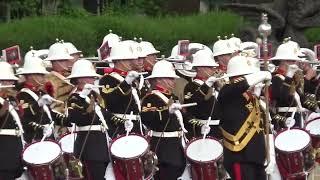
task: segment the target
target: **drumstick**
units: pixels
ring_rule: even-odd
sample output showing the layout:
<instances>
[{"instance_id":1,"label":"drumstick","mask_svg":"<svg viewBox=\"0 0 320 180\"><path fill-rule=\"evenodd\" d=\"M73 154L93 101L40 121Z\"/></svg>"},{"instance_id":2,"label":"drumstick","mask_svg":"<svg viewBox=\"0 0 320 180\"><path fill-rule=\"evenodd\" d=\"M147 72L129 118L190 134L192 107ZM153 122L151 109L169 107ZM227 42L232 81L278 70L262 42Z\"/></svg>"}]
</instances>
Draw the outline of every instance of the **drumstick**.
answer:
<instances>
[{"instance_id":1,"label":"drumstick","mask_svg":"<svg viewBox=\"0 0 320 180\"><path fill-rule=\"evenodd\" d=\"M16 86L14 85L0 85L0 88L14 88Z\"/></svg>"},{"instance_id":2,"label":"drumstick","mask_svg":"<svg viewBox=\"0 0 320 180\"><path fill-rule=\"evenodd\" d=\"M196 106L198 104L196 103L188 103L186 104L181 104L181 108L189 107Z\"/></svg>"},{"instance_id":3,"label":"drumstick","mask_svg":"<svg viewBox=\"0 0 320 180\"><path fill-rule=\"evenodd\" d=\"M210 116L207 121L205 125L205 126L209 126L211 120L211 116ZM205 132L203 135L203 141L205 139L207 134Z\"/></svg>"}]
</instances>

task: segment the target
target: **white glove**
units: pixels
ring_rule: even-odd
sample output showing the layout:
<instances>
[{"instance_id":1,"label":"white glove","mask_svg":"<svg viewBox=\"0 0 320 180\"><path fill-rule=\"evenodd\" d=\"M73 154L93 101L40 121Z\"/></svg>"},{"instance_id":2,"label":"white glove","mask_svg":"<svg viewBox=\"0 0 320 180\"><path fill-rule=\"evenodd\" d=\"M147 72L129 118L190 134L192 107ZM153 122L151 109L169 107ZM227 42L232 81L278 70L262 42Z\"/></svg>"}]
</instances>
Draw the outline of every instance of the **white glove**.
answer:
<instances>
[{"instance_id":1,"label":"white glove","mask_svg":"<svg viewBox=\"0 0 320 180\"><path fill-rule=\"evenodd\" d=\"M248 85L252 87L253 86L259 83L259 82L266 81L270 81L272 77L270 72L268 71L258 71L260 72L256 72L252 74L246 75L244 76L247 81Z\"/></svg>"},{"instance_id":2,"label":"white glove","mask_svg":"<svg viewBox=\"0 0 320 180\"><path fill-rule=\"evenodd\" d=\"M43 131L43 135L46 137L50 137L52 135L53 131L52 127L50 126L52 125L47 124L45 125L44 126Z\"/></svg>"},{"instance_id":3,"label":"white glove","mask_svg":"<svg viewBox=\"0 0 320 180\"><path fill-rule=\"evenodd\" d=\"M209 134L210 130L211 130L210 126L206 125L202 125L201 129L201 133L202 135L207 134L205 135Z\"/></svg>"},{"instance_id":4,"label":"white glove","mask_svg":"<svg viewBox=\"0 0 320 180\"><path fill-rule=\"evenodd\" d=\"M286 74L287 77L292 78L294 75L299 69L298 65L294 64L291 64L290 66L289 64Z\"/></svg>"},{"instance_id":5,"label":"white glove","mask_svg":"<svg viewBox=\"0 0 320 180\"><path fill-rule=\"evenodd\" d=\"M39 100L38 101L38 105L41 107L45 106L43 105L48 105L52 104L53 100L54 102L54 97L53 99L50 95L46 94L42 96L41 96Z\"/></svg>"},{"instance_id":6,"label":"white glove","mask_svg":"<svg viewBox=\"0 0 320 180\"><path fill-rule=\"evenodd\" d=\"M127 132L131 132L131 131L133 128L133 122L130 120L126 120L124 124L125 128L125 129Z\"/></svg>"},{"instance_id":7,"label":"white glove","mask_svg":"<svg viewBox=\"0 0 320 180\"><path fill-rule=\"evenodd\" d=\"M80 97L84 98L88 97L89 93L90 95L91 90L88 86L91 86L87 84L86 84L83 89L79 94ZM86 87L87 86L87 89Z\"/></svg>"},{"instance_id":8,"label":"white glove","mask_svg":"<svg viewBox=\"0 0 320 180\"><path fill-rule=\"evenodd\" d=\"M294 126L295 124L295 119L292 117L288 117L285 122L286 127L290 128Z\"/></svg>"},{"instance_id":9,"label":"white glove","mask_svg":"<svg viewBox=\"0 0 320 180\"><path fill-rule=\"evenodd\" d=\"M85 84L83 90L89 90L89 94L92 90L93 91L99 94L100 93L99 90L98 86L93 84Z\"/></svg>"},{"instance_id":10,"label":"white glove","mask_svg":"<svg viewBox=\"0 0 320 180\"><path fill-rule=\"evenodd\" d=\"M139 73L136 71L129 71L126 77L125 76L125 80L130 86L134 80L139 77Z\"/></svg>"},{"instance_id":11,"label":"white glove","mask_svg":"<svg viewBox=\"0 0 320 180\"><path fill-rule=\"evenodd\" d=\"M175 114L175 111L182 109L181 104L179 103L174 103L170 105L169 109L169 113L173 114L174 112Z\"/></svg>"},{"instance_id":12,"label":"white glove","mask_svg":"<svg viewBox=\"0 0 320 180\"><path fill-rule=\"evenodd\" d=\"M214 83L219 79L213 76L212 76L208 78L205 82L206 85L210 87L212 87Z\"/></svg>"},{"instance_id":13,"label":"white glove","mask_svg":"<svg viewBox=\"0 0 320 180\"><path fill-rule=\"evenodd\" d=\"M265 85L266 84L259 82L261 83L256 84L254 87L254 93L258 98L261 94L261 92L263 88Z\"/></svg>"}]
</instances>

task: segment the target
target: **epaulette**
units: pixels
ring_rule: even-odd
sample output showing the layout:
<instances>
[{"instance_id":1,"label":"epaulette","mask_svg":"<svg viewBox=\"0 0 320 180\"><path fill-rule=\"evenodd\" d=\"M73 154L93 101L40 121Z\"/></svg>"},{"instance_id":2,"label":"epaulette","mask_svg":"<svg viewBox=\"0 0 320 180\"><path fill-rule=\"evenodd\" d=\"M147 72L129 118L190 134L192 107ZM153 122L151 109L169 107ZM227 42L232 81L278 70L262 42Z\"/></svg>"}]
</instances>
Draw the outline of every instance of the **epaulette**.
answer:
<instances>
[{"instance_id":1,"label":"epaulette","mask_svg":"<svg viewBox=\"0 0 320 180\"><path fill-rule=\"evenodd\" d=\"M303 104L307 109L311 110L315 110L317 107L318 106L316 101L313 101L308 99L304 101Z\"/></svg>"},{"instance_id":2,"label":"epaulette","mask_svg":"<svg viewBox=\"0 0 320 180\"><path fill-rule=\"evenodd\" d=\"M305 97L310 100L312 101L316 101L316 95L314 94L309 93L305 93Z\"/></svg>"},{"instance_id":3,"label":"epaulette","mask_svg":"<svg viewBox=\"0 0 320 180\"><path fill-rule=\"evenodd\" d=\"M196 126L200 126L200 128L203 124L203 123L195 119L191 119L188 121L191 125Z\"/></svg>"},{"instance_id":4,"label":"epaulette","mask_svg":"<svg viewBox=\"0 0 320 180\"><path fill-rule=\"evenodd\" d=\"M124 76L123 78L120 74L113 72L108 75L116 79L120 82L122 82L124 80Z\"/></svg>"},{"instance_id":5,"label":"epaulette","mask_svg":"<svg viewBox=\"0 0 320 180\"><path fill-rule=\"evenodd\" d=\"M273 119L277 122L285 122L287 118L278 114L277 114L274 116L273 116L272 120Z\"/></svg>"},{"instance_id":6,"label":"epaulette","mask_svg":"<svg viewBox=\"0 0 320 180\"><path fill-rule=\"evenodd\" d=\"M243 77L239 77L234 79L233 78L232 83L238 83L245 80L245 78Z\"/></svg>"}]
</instances>

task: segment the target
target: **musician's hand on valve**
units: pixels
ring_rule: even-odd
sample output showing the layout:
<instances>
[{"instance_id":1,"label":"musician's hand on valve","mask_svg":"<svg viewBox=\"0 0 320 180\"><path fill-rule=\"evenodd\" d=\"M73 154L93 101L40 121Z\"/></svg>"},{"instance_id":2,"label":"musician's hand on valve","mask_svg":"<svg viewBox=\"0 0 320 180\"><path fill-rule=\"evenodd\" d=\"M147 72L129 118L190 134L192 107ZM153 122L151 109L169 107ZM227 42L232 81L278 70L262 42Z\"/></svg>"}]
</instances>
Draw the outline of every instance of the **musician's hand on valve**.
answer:
<instances>
[{"instance_id":1,"label":"musician's hand on valve","mask_svg":"<svg viewBox=\"0 0 320 180\"><path fill-rule=\"evenodd\" d=\"M174 103L170 105L169 108L169 113L173 114L175 111L182 109L182 107L180 103Z\"/></svg>"},{"instance_id":2,"label":"musician's hand on valve","mask_svg":"<svg viewBox=\"0 0 320 180\"><path fill-rule=\"evenodd\" d=\"M139 73L136 71L129 71L126 77L125 76L125 80L130 86L134 80L139 77Z\"/></svg>"},{"instance_id":3,"label":"musician's hand on valve","mask_svg":"<svg viewBox=\"0 0 320 180\"><path fill-rule=\"evenodd\" d=\"M52 135L53 131L52 127L50 126L52 125L47 124L43 126L43 135L46 137L50 137Z\"/></svg>"},{"instance_id":4,"label":"musician's hand on valve","mask_svg":"<svg viewBox=\"0 0 320 180\"><path fill-rule=\"evenodd\" d=\"M254 88L254 93L258 98L261 94L261 92L263 88L265 85L264 83L259 83L255 85Z\"/></svg>"},{"instance_id":5,"label":"musician's hand on valve","mask_svg":"<svg viewBox=\"0 0 320 180\"><path fill-rule=\"evenodd\" d=\"M53 100L54 102L54 98L47 94L46 94L42 96L41 96L39 100L38 101L38 105L41 107L45 105L49 105L52 104Z\"/></svg>"},{"instance_id":6,"label":"musician's hand on valve","mask_svg":"<svg viewBox=\"0 0 320 180\"><path fill-rule=\"evenodd\" d=\"M201 130L201 134L204 135L205 133L205 135L209 134L210 130L211 130L210 126L209 126L205 124L206 125L202 125Z\"/></svg>"}]
</instances>

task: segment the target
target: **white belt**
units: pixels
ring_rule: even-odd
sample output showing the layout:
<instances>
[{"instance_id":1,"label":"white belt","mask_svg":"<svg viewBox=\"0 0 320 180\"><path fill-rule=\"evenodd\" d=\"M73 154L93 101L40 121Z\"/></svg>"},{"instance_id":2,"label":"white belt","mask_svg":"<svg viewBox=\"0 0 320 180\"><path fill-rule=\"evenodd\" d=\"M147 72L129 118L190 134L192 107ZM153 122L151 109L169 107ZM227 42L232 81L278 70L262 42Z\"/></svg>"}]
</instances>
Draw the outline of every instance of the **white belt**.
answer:
<instances>
[{"instance_id":1,"label":"white belt","mask_svg":"<svg viewBox=\"0 0 320 180\"><path fill-rule=\"evenodd\" d=\"M221 120L210 120L209 125L219 125L220 121ZM203 124L206 125L208 120L204 120L196 119L197 120Z\"/></svg>"},{"instance_id":2,"label":"white belt","mask_svg":"<svg viewBox=\"0 0 320 180\"><path fill-rule=\"evenodd\" d=\"M183 134L183 132L181 131L165 132L160 132L152 131L152 130L148 132L149 136L154 137L181 137Z\"/></svg>"},{"instance_id":3,"label":"white belt","mask_svg":"<svg viewBox=\"0 0 320 180\"><path fill-rule=\"evenodd\" d=\"M101 125L90 125L86 126L76 126L76 131L103 131L103 129Z\"/></svg>"},{"instance_id":4,"label":"white belt","mask_svg":"<svg viewBox=\"0 0 320 180\"><path fill-rule=\"evenodd\" d=\"M0 135L5 135L16 136L20 136L19 130L13 129L0 129Z\"/></svg>"},{"instance_id":5,"label":"white belt","mask_svg":"<svg viewBox=\"0 0 320 180\"><path fill-rule=\"evenodd\" d=\"M277 112L307 112L308 110L304 108L290 107L280 107L276 109L279 111Z\"/></svg>"},{"instance_id":6,"label":"white belt","mask_svg":"<svg viewBox=\"0 0 320 180\"><path fill-rule=\"evenodd\" d=\"M114 113L115 116L122 119L129 120L129 119L134 120L140 120L140 115L123 114L115 113Z\"/></svg>"}]
</instances>

